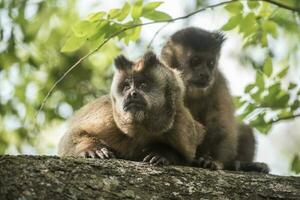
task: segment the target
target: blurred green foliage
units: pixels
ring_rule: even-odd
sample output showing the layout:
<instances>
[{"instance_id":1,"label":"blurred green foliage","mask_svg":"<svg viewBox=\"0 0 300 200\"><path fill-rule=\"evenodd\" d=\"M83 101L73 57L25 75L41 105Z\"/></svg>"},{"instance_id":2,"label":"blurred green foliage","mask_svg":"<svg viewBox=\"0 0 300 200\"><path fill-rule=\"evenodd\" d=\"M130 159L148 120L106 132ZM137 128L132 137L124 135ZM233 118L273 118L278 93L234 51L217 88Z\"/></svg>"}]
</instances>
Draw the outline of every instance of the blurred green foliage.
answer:
<instances>
[{"instance_id":1,"label":"blurred green foliage","mask_svg":"<svg viewBox=\"0 0 300 200\"><path fill-rule=\"evenodd\" d=\"M5 153L10 146L14 147L20 152L24 152L23 145L33 145L41 127L63 121L71 116L73 112L88 101L108 91L112 74L112 59L121 52L121 45L127 45L131 42L137 42L141 37L142 24L146 22L165 21L172 20L170 15L160 11L159 7L163 2L137 0L130 2L125 2L121 7L89 14L86 18L80 19L75 0L28 1L24 0L0 0L0 87L0 154ZM300 50L300 17L299 12L295 12L266 1L234 1L223 6L224 12L228 12L229 18L222 28L223 31L237 31L243 38L243 51L240 56L242 64L249 65L255 69L256 75L254 82L245 87L244 95L236 98L237 112L239 120L243 120L262 133L267 134L276 122L287 119L292 119L299 116L300 92L299 81L293 82L286 77L300 64L297 58L297 54ZM92 52L94 53L82 62L57 85L47 100L41 112L35 116L45 97L55 82L77 61ZM272 46L272 41L284 40L287 47L280 59L275 59L276 47ZM288 6L294 9L300 9L300 1L294 0L278 0L274 1ZM209 1L195 0L195 10L204 6L209 5ZM299 172L299 159L296 155L292 165L292 170ZM263 59L256 59L251 52L259 49L263 52ZM37 153L43 152L36 148Z\"/></svg>"},{"instance_id":2,"label":"blurred green foliage","mask_svg":"<svg viewBox=\"0 0 300 200\"><path fill-rule=\"evenodd\" d=\"M55 81L76 61L89 52L89 46L83 46L80 50L68 54L60 52L61 47L66 43L66 37L74 21L79 21L78 13L75 1L62 1L58 0L46 1L33 1L15 0L7 1L5 0L0 2L0 14L1 18L0 25L1 40L0 47L0 82L1 88L0 105L0 154L3 154L10 144L20 152L24 152L22 148L24 144L34 145L36 137L40 130L41 126L63 120L67 118L85 102L107 92L112 74L110 66L114 57L119 53L120 49L112 41L103 47L99 52L80 64L69 76L64 79L63 84L59 84L53 93L49 98L42 111L35 117L38 109L43 99Z\"/></svg>"}]
</instances>

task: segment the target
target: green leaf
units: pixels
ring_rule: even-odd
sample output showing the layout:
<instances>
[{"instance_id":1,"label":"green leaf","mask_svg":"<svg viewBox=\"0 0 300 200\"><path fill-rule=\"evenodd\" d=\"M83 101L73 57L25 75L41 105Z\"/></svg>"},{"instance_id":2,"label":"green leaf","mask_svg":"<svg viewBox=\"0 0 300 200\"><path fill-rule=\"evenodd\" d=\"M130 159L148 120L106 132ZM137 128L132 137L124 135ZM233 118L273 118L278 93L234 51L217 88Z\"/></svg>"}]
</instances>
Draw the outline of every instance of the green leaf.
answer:
<instances>
[{"instance_id":1,"label":"green leaf","mask_svg":"<svg viewBox=\"0 0 300 200\"><path fill-rule=\"evenodd\" d=\"M151 3L147 3L143 8L142 13L144 14L148 12L150 12L154 10L162 4L164 2L149 2Z\"/></svg>"},{"instance_id":2,"label":"green leaf","mask_svg":"<svg viewBox=\"0 0 300 200\"><path fill-rule=\"evenodd\" d=\"M132 13L131 14L133 19L139 19L137 18L141 17L143 8L142 9L143 1L141 0L136 0L134 4L132 9Z\"/></svg>"},{"instance_id":3,"label":"green leaf","mask_svg":"<svg viewBox=\"0 0 300 200\"><path fill-rule=\"evenodd\" d=\"M143 18L144 17L151 20L156 21L168 20L172 19L171 16L163 12L159 11L154 11L150 12L143 14Z\"/></svg>"},{"instance_id":4,"label":"green leaf","mask_svg":"<svg viewBox=\"0 0 300 200\"><path fill-rule=\"evenodd\" d=\"M261 113L257 115L255 119L250 122L251 127L252 126L256 126L254 127L258 126L261 126L266 124L264 117L265 117L265 113Z\"/></svg>"},{"instance_id":5,"label":"green leaf","mask_svg":"<svg viewBox=\"0 0 300 200\"><path fill-rule=\"evenodd\" d=\"M277 24L275 22L271 21L263 21L262 26L263 30L272 35L273 38L277 38L278 34L277 29Z\"/></svg>"},{"instance_id":6,"label":"green leaf","mask_svg":"<svg viewBox=\"0 0 300 200\"><path fill-rule=\"evenodd\" d=\"M268 95L264 96L264 97L261 103L262 103L263 107L264 106L272 107L272 106L277 95L280 93L281 89L281 85L280 83L276 83L272 85L268 88Z\"/></svg>"},{"instance_id":7,"label":"green leaf","mask_svg":"<svg viewBox=\"0 0 300 200\"><path fill-rule=\"evenodd\" d=\"M237 14L242 12L243 10L243 4L240 2L233 2L235 3L230 3L225 6L224 8L228 11L233 14Z\"/></svg>"},{"instance_id":8,"label":"green leaf","mask_svg":"<svg viewBox=\"0 0 300 200\"><path fill-rule=\"evenodd\" d=\"M277 74L277 77L281 78L285 77L288 72L289 68L288 66L286 67Z\"/></svg>"},{"instance_id":9,"label":"green leaf","mask_svg":"<svg viewBox=\"0 0 300 200\"><path fill-rule=\"evenodd\" d=\"M97 33L98 29L101 24L101 21L96 21L92 22L85 20L79 22L72 27L72 30L75 36L78 37L89 37Z\"/></svg>"},{"instance_id":10,"label":"green leaf","mask_svg":"<svg viewBox=\"0 0 300 200\"><path fill-rule=\"evenodd\" d=\"M255 106L252 104L248 104L242 114L241 114L237 117L241 120L245 119L247 116L255 110Z\"/></svg>"},{"instance_id":11,"label":"green leaf","mask_svg":"<svg viewBox=\"0 0 300 200\"><path fill-rule=\"evenodd\" d=\"M129 42L130 41L135 41L139 39L141 30L141 27L135 27L137 28L130 29L126 31L125 30L125 35L123 35L124 41L127 45ZM127 24L127 25L138 24L142 23L141 20L134 20L136 21L132 21L128 23Z\"/></svg>"},{"instance_id":12,"label":"green leaf","mask_svg":"<svg viewBox=\"0 0 300 200\"><path fill-rule=\"evenodd\" d=\"M128 15L130 11L130 5L127 1L123 6L119 15L117 19L119 21L123 21Z\"/></svg>"},{"instance_id":13,"label":"green leaf","mask_svg":"<svg viewBox=\"0 0 300 200\"><path fill-rule=\"evenodd\" d=\"M225 25L223 25L222 30L227 31L234 29L239 23L242 17L241 13L240 15L239 13L238 15L231 17Z\"/></svg>"},{"instance_id":14,"label":"green leaf","mask_svg":"<svg viewBox=\"0 0 300 200\"><path fill-rule=\"evenodd\" d=\"M272 74L273 68L272 63L272 59L269 57L267 57L263 66L263 71L269 78Z\"/></svg>"},{"instance_id":15,"label":"green leaf","mask_svg":"<svg viewBox=\"0 0 300 200\"><path fill-rule=\"evenodd\" d=\"M258 2L252 1L248 1L247 4L250 9L254 9L260 6L260 3Z\"/></svg>"},{"instance_id":16,"label":"green leaf","mask_svg":"<svg viewBox=\"0 0 300 200\"><path fill-rule=\"evenodd\" d=\"M67 40L64 45L61 49L61 52L70 52L74 51L78 49L85 43L86 39L85 37L80 38L73 35L69 38Z\"/></svg>"},{"instance_id":17,"label":"green leaf","mask_svg":"<svg viewBox=\"0 0 300 200\"><path fill-rule=\"evenodd\" d=\"M261 43L262 47L267 47L268 43L267 37L267 33L266 32L262 32L261 39Z\"/></svg>"},{"instance_id":18,"label":"green leaf","mask_svg":"<svg viewBox=\"0 0 300 200\"><path fill-rule=\"evenodd\" d=\"M254 32L256 31L257 27L256 18L254 13L252 12L250 13L249 13L243 18L242 19L240 25L240 32L244 34L244 37L246 37L250 35Z\"/></svg>"},{"instance_id":19,"label":"green leaf","mask_svg":"<svg viewBox=\"0 0 300 200\"><path fill-rule=\"evenodd\" d=\"M272 129L272 124L261 124L263 125L258 125L254 127L261 133L266 134L270 131L271 127Z\"/></svg>"},{"instance_id":20,"label":"green leaf","mask_svg":"<svg viewBox=\"0 0 300 200\"><path fill-rule=\"evenodd\" d=\"M256 87L256 85L254 84L250 84L246 86L244 92L247 93L252 92L250 91Z\"/></svg>"},{"instance_id":21,"label":"green leaf","mask_svg":"<svg viewBox=\"0 0 300 200\"><path fill-rule=\"evenodd\" d=\"M121 13L121 10L119 9L114 9L116 8L112 9L111 9L108 14L109 18L112 19L118 18Z\"/></svg>"},{"instance_id":22,"label":"green leaf","mask_svg":"<svg viewBox=\"0 0 300 200\"><path fill-rule=\"evenodd\" d=\"M299 100L295 100L292 104L291 106L291 110L294 111L299 108L300 104L300 101Z\"/></svg>"},{"instance_id":23,"label":"green leaf","mask_svg":"<svg viewBox=\"0 0 300 200\"><path fill-rule=\"evenodd\" d=\"M281 94L277 95L276 100L275 98L272 106L275 108L284 108L288 106L288 103L290 96L289 94L285 93L282 91L281 90Z\"/></svg>"},{"instance_id":24,"label":"green leaf","mask_svg":"<svg viewBox=\"0 0 300 200\"><path fill-rule=\"evenodd\" d=\"M102 11L94 13L93 13L89 15L88 14L87 20L91 22L98 21L96 20L101 20L106 14L106 12Z\"/></svg>"},{"instance_id":25,"label":"green leaf","mask_svg":"<svg viewBox=\"0 0 300 200\"><path fill-rule=\"evenodd\" d=\"M291 166L291 170L295 172L296 174L300 173L300 158L297 154L293 159Z\"/></svg>"},{"instance_id":26,"label":"green leaf","mask_svg":"<svg viewBox=\"0 0 300 200\"><path fill-rule=\"evenodd\" d=\"M261 72L257 71L256 74L256 84L260 89L264 89L265 84L264 79L264 78Z\"/></svg>"},{"instance_id":27,"label":"green leaf","mask_svg":"<svg viewBox=\"0 0 300 200\"><path fill-rule=\"evenodd\" d=\"M297 88L297 84L293 83L289 83L288 89L291 90L295 88L296 86Z\"/></svg>"}]
</instances>

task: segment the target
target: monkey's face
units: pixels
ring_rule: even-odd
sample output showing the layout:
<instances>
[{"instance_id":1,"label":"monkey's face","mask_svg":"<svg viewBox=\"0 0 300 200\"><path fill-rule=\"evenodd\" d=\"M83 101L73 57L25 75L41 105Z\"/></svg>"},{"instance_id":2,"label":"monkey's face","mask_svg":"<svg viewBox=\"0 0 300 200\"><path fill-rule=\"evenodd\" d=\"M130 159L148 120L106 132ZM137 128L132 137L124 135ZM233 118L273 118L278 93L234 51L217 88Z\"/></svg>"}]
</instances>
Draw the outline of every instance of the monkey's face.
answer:
<instances>
[{"instance_id":1,"label":"monkey's face","mask_svg":"<svg viewBox=\"0 0 300 200\"><path fill-rule=\"evenodd\" d=\"M135 63L128 60L123 56L119 56L115 61L116 68L111 89L111 93L113 101L114 108L121 117L123 122L126 123L142 122L147 116L149 114L159 110L159 108L163 106L165 102L164 86L165 84L162 79L162 74L160 74L160 69L159 65L161 65L153 53L147 53L142 59Z\"/></svg>"},{"instance_id":2,"label":"monkey's face","mask_svg":"<svg viewBox=\"0 0 300 200\"><path fill-rule=\"evenodd\" d=\"M198 28L194 27L191 27L180 30L171 36L171 38L164 47L162 51L162 55L164 59L171 67L176 68L182 72L188 95L189 94L196 94L206 90L213 85L215 77L216 77L217 69L216 69L221 47L224 40L225 40L223 34L218 32L209 32L205 30Z\"/></svg>"},{"instance_id":3,"label":"monkey's face","mask_svg":"<svg viewBox=\"0 0 300 200\"><path fill-rule=\"evenodd\" d=\"M205 89L206 88L210 86L214 81L214 74L216 70L216 57L211 55L207 54L193 52L185 58L188 58L185 62L185 66L183 70L183 71L187 84L192 87Z\"/></svg>"},{"instance_id":4,"label":"monkey's face","mask_svg":"<svg viewBox=\"0 0 300 200\"><path fill-rule=\"evenodd\" d=\"M187 86L187 90L204 90L208 88L213 84L215 76L217 66L218 56L215 52L198 52L188 48L180 47L180 52L177 52L178 64L177 68L182 72L184 81Z\"/></svg>"}]
</instances>

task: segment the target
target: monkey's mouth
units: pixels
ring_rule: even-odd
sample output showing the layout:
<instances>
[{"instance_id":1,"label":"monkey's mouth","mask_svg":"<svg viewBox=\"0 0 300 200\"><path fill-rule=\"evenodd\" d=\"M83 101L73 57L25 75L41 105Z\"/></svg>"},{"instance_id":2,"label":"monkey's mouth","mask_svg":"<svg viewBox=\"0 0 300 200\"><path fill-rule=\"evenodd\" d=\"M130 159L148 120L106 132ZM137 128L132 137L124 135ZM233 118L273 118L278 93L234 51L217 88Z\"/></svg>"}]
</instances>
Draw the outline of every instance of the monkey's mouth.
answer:
<instances>
[{"instance_id":1,"label":"monkey's mouth","mask_svg":"<svg viewBox=\"0 0 300 200\"><path fill-rule=\"evenodd\" d=\"M209 80L195 79L197 80L190 80L189 83L197 87L202 88L207 87L209 84Z\"/></svg>"},{"instance_id":2,"label":"monkey's mouth","mask_svg":"<svg viewBox=\"0 0 300 200\"><path fill-rule=\"evenodd\" d=\"M127 101L125 102L123 107L124 111L132 111L145 110L146 104L144 102L136 100L130 100L132 101Z\"/></svg>"}]
</instances>

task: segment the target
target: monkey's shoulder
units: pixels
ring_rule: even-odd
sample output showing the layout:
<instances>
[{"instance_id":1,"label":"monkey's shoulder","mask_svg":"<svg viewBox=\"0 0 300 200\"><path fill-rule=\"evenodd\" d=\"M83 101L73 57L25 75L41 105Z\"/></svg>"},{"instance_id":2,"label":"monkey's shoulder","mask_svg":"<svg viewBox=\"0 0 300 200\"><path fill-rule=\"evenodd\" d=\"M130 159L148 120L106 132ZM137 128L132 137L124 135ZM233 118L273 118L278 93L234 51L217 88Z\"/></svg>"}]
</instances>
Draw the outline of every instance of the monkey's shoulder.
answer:
<instances>
[{"instance_id":1,"label":"monkey's shoulder","mask_svg":"<svg viewBox=\"0 0 300 200\"><path fill-rule=\"evenodd\" d=\"M114 120L113 118L112 103L110 98L109 95L104 95L90 102L77 111L70 121L71 126L80 126L81 128L82 129L94 127L96 129L101 127L102 126L115 126Z\"/></svg>"}]
</instances>

